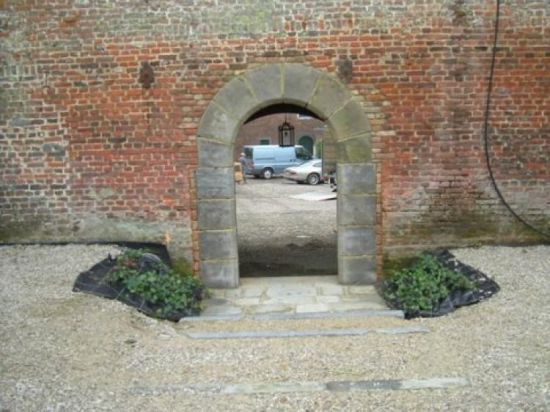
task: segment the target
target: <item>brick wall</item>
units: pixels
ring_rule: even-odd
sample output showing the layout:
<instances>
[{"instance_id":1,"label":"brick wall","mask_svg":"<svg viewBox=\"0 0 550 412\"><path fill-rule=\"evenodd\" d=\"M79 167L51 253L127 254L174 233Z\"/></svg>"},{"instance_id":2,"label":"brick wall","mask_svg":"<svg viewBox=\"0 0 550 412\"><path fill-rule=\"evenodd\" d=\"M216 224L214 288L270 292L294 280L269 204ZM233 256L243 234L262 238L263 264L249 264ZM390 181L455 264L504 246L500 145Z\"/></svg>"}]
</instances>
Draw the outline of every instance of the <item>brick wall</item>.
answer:
<instances>
[{"instance_id":1,"label":"brick wall","mask_svg":"<svg viewBox=\"0 0 550 412\"><path fill-rule=\"evenodd\" d=\"M494 3L462 0L361 1L309 0L264 0L180 2L175 0L111 1L71 0L2 0L0 4L0 241L125 239L163 241L174 239L185 258L197 257L194 174L197 164L196 128L203 112L215 94L226 82L250 68L266 63L295 62L307 64L336 75L363 101L374 131L375 160L379 165L379 240L382 254L394 258L423 248L490 242L530 242L541 238L515 221L497 198L488 176L483 149L482 127L494 21ZM491 155L496 178L505 197L520 215L543 230L549 231L549 119L550 49L548 43L550 4L544 1L504 0L490 125ZM148 85L144 68L151 66L154 80Z\"/></svg>"}]
</instances>

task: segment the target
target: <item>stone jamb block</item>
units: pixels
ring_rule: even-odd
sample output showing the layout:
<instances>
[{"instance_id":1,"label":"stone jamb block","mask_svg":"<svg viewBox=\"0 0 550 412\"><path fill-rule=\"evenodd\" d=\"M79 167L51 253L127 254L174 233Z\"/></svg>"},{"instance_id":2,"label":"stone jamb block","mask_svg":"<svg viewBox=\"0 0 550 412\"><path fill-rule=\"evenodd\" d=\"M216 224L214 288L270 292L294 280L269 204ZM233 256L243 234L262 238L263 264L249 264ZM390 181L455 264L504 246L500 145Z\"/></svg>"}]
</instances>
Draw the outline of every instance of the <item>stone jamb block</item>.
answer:
<instances>
[{"instance_id":1,"label":"stone jamb block","mask_svg":"<svg viewBox=\"0 0 550 412\"><path fill-rule=\"evenodd\" d=\"M343 164L339 163L337 167L338 187L339 195L354 194L360 195L363 194L376 194L376 166L372 163L350 164Z\"/></svg>"},{"instance_id":2,"label":"stone jamb block","mask_svg":"<svg viewBox=\"0 0 550 412\"><path fill-rule=\"evenodd\" d=\"M332 76L327 74L321 74L312 97L309 102L307 107L324 118L328 118L341 108L352 99L352 95L342 83Z\"/></svg>"},{"instance_id":3,"label":"stone jamb block","mask_svg":"<svg viewBox=\"0 0 550 412\"><path fill-rule=\"evenodd\" d=\"M283 98L285 102L296 104L305 107L311 99L315 90L315 87L320 76L321 72L310 67L299 64L285 64L283 68L284 70L284 89Z\"/></svg>"},{"instance_id":4,"label":"stone jamb block","mask_svg":"<svg viewBox=\"0 0 550 412\"><path fill-rule=\"evenodd\" d=\"M207 139L200 137L198 139L199 167L233 167L233 145Z\"/></svg>"},{"instance_id":5,"label":"stone jamb block","mask_svg":"<svg viewBox=\"0 0 550 412\"><path fill-rule=\"evenodd\" d=\"M376 248L375 231L374 227L364 226L352 226L354 227L338 225L338 257L340 258L344 256L357 256L375 254Z\"/></svg>"},{"instance_id":6,"label":"stone jamb block","mask_svg":"<svg viewBox=\"0 0 550 412\"><path fill-rule=\"evenodd\" d=\"M211 168L199 167L196 172L197 192L198 199L220 199L224 198L229 199L235 199L235 194L234 171L233 167L217 168Z\"/></svg>"},{"instance_id":7,"label":"stone jamb block","mask_svg":"<svg viewBox=\"0 0 550 412\"><path fill-rule=\"evenodd\" d=\"M235 202L231 199L220 199L204 200L198 200L198 216L199 230L222 230L231 229L236 227L236 213Z\"/></svg>"},{"instance_id":8,"label":"stone jamb block","mask_svg":"<svg viewBox=\"0 0 550 412\"><path fill-rule=\"evenodd\" d=\"M239 122L228 114L223 108L214 102L211 102L203 116L202 116L198 131L198 136L205 137L225 142L228 144L232 144L238 131Z\"/></svg>"},{"instance_id":9,"label":"stone jamb block","mask_svg":"<svg viewBox=\"0 0 550 412\"><path fill-rule=\"evenodd\" d=\"M230 259L226 260L201 260L201 278L206 286L210 288L237 288L239 285L239 280L238 259Z\"/></svg>"},{"instance_id":10,"label":"stone jamb block","mask_svg":"<svg viewBox=\"0 0 550 412\"><path fill-rule=\"evenodd\" d=\"M283 93L282 65L276 64L264 66L246 73L245 78L252 90L256 98L262 105L258 105L257 109L269 106L271 104L282 102Z\"/></svg>"},{"instance_id":11,"label":"stone jamb block","mask_svg":"<svg viewBox=\"0 0 550 412\"><path fill-rule=\"evenodd\" d=\"M338 274L339 282L343 284L369 284L367 285L375 284L377 279L376 272L376 260L374 255L366 255L362 256L346 257L342 256L338 258Z\"/></svg>"},{"instance_id":12,"label":"stone jamb block","mask_svg":"<svg viewBox=\"0 0 550 412\"><path fill-rule=\"evenodd\" d=\"M347 104L331 115L327 122L331 130L338 140L342 140L348 138L371 132L371 128L367 117L360 103L354 100L350 100Z\"/></svg>"},{"instance_id":13,"label":"stone jamb block","mask_svg":"<svg viewBox=\"0 0 550 412\"><path fill-rule=\"evenodd\" d=\"M238 255L237 246L237 240L236 229L209 231L201 231L199 235L199 239L201 259L205 260L226 259L236 259Z\"/></svg>"},{"instance_id":14,"label":"stone jamb block","mask_svg":"<svg viewBox=\"0 0 550 412\"><path fill-rule=\"evenodd\" d=\"M232 80L223 87L216 95L214 101L220 105L228 113L235 119L241 121L245 121L257 109L259 102L253 94L242 77L239 77Z\"/></svg>"},{"instance_id":15,"label":"stone jamb block","mask_svg":"<svg viewBox=\"0 0 550 412\"><path fill-rule=\"evenodd\" d=\"M376 218L377 199L375 195L355 195L339 194L337 201L337 219L338 225L345 226L355 226L374 225Z\"/></svg>"},{"instance_id":16,"label":"stone jamb block","mask_svg":"<svg viewBox=\"0 0 550 412\"><path fill-rule=\"evenodd\" d=\"M372 133L369 132L356 137L343 140L336 140L337 156L339 163L364 163L372 161Z\"/></svg>"}]
</instances>

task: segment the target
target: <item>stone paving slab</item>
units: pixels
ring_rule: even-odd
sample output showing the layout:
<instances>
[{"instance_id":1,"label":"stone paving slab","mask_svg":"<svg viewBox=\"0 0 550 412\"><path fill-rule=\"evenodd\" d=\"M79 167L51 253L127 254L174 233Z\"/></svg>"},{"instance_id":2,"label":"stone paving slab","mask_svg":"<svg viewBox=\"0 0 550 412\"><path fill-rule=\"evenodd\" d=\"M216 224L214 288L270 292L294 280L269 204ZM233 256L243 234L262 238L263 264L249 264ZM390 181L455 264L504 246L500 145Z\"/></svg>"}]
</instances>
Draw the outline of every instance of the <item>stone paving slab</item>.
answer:
<instances>
[{"instance_id":1,"label":"stone paving slab","mask_svg":"<svg viewBox=\"0 0 550 412\"><path fill-rule=\"evenodd\" d=\"M258 314L274 312L305 313L314 313L323 312L327 313L363 310L379 311L390 310L372 285L354 285L348 286L339 284L337 276L295 276L285 277L242 278L238 289L211 289L212 299L205 301L205 307L204 316L235 315L239 312L250 318ZM228 309L224 313L224 307Z\"/></svg>"},{"instance_id":2,"label":"stone paving slab","mask_svg":"<svg viewBox=\"0 0 550 412\"><path fill-rule=\"evenodd\" d=\"M199 385L178 384L150 387L139 386L128 389L131 394L143 396L156 396L180 393L208 393L226 395L276 394L285 393L324 392L376 391L423 390L451 389L469 386L470 382L466 378L456 377L433 377L435 378L417 379L367 380L348 380L324 382L269 382L225 384L197 384Z\"/></svg>"},{"instance_id":3,"label":"stone paving slab","mask_svg":"<svg viewBox=\"0 0 550 412\"><path fill-rule=\"evenodd\" d=\"M209 331L187 332L183 335L193 339L230 339L287 338L310 337L317 337L322 336L326 337L335 336L360 336L369 335L374 333L391 334L429 333L429 329L421 326L403 326L405 327L381 328L372 329L360 328L334 329L300 330L279 330L257 331L239 331L235 332L221 331Z\"/></svg>"},{"instance_id":4,"label":"stone paving slab","mask_svg":"<svg viewBox=\"0 0 550 412\"><path fill-rule=\"evenodd\" d=\"M277 308L269 308L263 313L259 311L253 315L246 315L242 313L236 314L191 316L180 319L179 323L192 322L219 321L222 320L242 320L246 319L255 320L291 320L314 319L330 319L353 318L388 317L404 319L404 313L399 310L367 310L336 312L310 312L298 313L290 312L290 308L282 306Z\"/></svg>"}]
</instances>

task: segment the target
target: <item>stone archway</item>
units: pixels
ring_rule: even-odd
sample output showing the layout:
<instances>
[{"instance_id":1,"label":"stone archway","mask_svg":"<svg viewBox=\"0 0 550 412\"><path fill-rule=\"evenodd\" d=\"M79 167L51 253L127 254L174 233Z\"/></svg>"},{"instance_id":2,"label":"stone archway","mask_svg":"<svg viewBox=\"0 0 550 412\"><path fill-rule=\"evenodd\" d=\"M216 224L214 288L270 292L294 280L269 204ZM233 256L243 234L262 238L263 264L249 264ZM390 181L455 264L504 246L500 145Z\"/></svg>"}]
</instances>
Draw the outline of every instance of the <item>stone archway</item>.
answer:
<instances>
[{"instance_id":1,"label":"stone archway","mask_svg":"<svg viewBox=\"0 0 550 412\"><path fill-rule=\"evenodd\" d=\"M301 64L271 64L252 70L232 80L221 89L207 108L200 122L198 133L199 166L196 174L198 209L198 219L201 277L209 287L233 288L239 286L239 273L237 239L233 148L235 139L240 127L251 115L268 106L284 103L297 105L311 111L326 122L337 143L338 204L337 209L338 244L338 275L340 283L349 284L373 283L376 279L375 268L376 171L372 159L370 125L361 105L335 77L318 70Z\"/></svg>"}]
</instances>

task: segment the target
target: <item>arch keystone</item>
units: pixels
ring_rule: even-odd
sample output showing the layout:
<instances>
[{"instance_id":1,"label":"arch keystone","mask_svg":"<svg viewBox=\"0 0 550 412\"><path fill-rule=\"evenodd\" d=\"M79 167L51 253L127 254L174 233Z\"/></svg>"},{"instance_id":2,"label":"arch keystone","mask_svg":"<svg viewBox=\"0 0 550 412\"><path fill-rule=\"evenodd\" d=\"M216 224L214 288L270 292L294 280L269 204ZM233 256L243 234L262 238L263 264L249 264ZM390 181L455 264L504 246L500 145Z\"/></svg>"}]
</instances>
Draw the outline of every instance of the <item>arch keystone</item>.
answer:
<instances>
[{"instance_id":1,"label":"arch keystone","mask_svg":"<svg viewBox=\"0 0 550 412\"><path fill-rule=\"evenodd\" d=\"M321 74L319 71L300 64L285 64L284 69L284 87L283 98L284 102L292 103L301 106L306 106L311 99L315 91L315 87Z\"/></svg>"},{"instance_id":2,"label":"arch keystone","mask_svg":"<svg viewBox=\"0 0 550 412\"><path fill-rule=\"evenodd\" d=\"M278 103L282 101L283 94L282 79L282 65L277 64L273 64L260 67L245 74L246 80L250 86L256 98L261 104L255 108L256 110L270 105L274 103Z\"/></svg>"}]
</instances>

